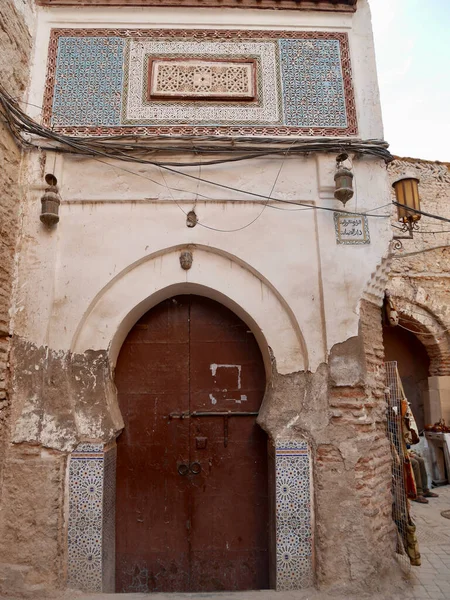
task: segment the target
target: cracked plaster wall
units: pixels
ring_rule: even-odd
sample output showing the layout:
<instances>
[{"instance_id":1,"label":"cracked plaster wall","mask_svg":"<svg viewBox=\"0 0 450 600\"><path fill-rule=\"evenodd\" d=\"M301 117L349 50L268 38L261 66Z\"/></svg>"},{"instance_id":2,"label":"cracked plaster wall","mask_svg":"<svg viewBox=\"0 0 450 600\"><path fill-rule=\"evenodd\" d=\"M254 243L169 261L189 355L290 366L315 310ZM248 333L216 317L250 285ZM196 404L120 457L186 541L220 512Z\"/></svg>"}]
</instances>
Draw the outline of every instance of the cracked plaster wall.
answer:
<instances>
[{"instance_id":1,"label":"cracked plaster wall","mask_svg":"<svg viewBox=\"0 0 450 600\"><path fill-rule=\"evenodd\" d=\"M111 283L156 252L183 244L211 247L209 259L217 274L208 284L211 290L222 288L222 267L214 253L240 258L228 261L227 279L231 288L246 263L268 281L291 312L309 352L308 371L285 368L282 374L274 374L260 415L261 425L274 437L308 438L313 449L314 479L315 548L318 582L324 586L377 587L389 569L395 540L390 513L390 456L384 432L384 411L382 355L379 344L380 316L378 307L360 301L367 284L386 253L390 235L389 224L382 219L370 220L371 245L356 247L336 245L332 212L267 210L252 226L230 236L199 227L186 228L184 215L173 202L173 197L152 167L140 166L140 178L92 160L48 155L46 167L37 157L30 158L18 267L13 354L14 387L11 441L6 459L4 498L0 511L0 589L16 589L32 597L65 585L66 553L66 457L80 440L110 441L121 428L108 356L109 348L92 322L92 336L98 343L73 354L73 343L101 295L111 290ZM223 26L265 26L283 26L322 27L350 32L359 122L362 137L383 137L367 2L362 1L354 17L305 13L289 17L225 11ZM333 197L334 156L289 157L284 158L281 171L278 159L261 159L244 168L232 166L208 168L208 178L264 195L278 182L273 194L288 200L318 203L328 208L342 208ZM209 225L232 230L252 220L261 208L240 195L170 176L166 176L185 209L195 205L200 219ZM378 160L353 158L359 196L348 203L347 209L370 210L386 202L389 194L384 164ZM39 106L45 82L46 54L50 26L70 27L79 21L79 10L40 11L30 101ZM54 170L61 187L61 222L50 232L37 219L44 172ZM167 285L166 275L180 264L154 260L145 281L159 291ZM192 9L183 12L163 11L153 13L166 24L184 18L186 26L194 26L199 15ZM258 285L258 302L268 307L259 326L263 337L273 316L265 286ZM141 12L108 12L109 23L141 24ZM280 327L276 361L285 365L299 361L299 356L287 356ZM178 281L187 282L206 266L195 252L193 268ZM131 284L122 294L132 309L138 303L136 289ZM102 315L103 323L117 317L116 306L106 302ZM102 27L101 12L90 11L85 26ZM255 290L245 284L239 292L255 298Z\"/></svg>"},{"instance_id":2,"label":"cracked plaster wall","mask_svg":"<svg viewBox=\"0 0 450 600\"><path fill-rule=\"evenodd\" d=\"M380 307L363 300L361 307L359 334L336 346L331 350L328 365L324 364L314 373L297 373L289 375L276 375L269 389L259 416L259 423L271 436L295 439L307 438L312 448L314 490L315 542L318 582L321 586L355 590L382 589L388 578L395 584L393 558L396 541L396 534L391 515L391 455L386 433L384 388L385 380Z\"/></svg>"},{"instance_id":3,"label":"cracked plaster wall","mask_svg":"<svg viewBox=\"0 0 450 600\"><path fill-rule=\"evenodd\" d=\"M392 576L393 558L396 537L391 516L391 473L390 452L385 433L384 375L380 308L374 304L362 302L359 335L338 344L331 350L328 364L323 364L314 372L300 372L282 375L273 371L258 421L272 438L307 439L312 447L314 491L313 511L315 518L314 542L317 567L317 582L322 586L343 589L382 589L385 581ZM120 430L122 423L116 406L110 368L106 352L88 352L84 355L50 351L16 339L14 343L15 405L17 416L13 437L14 448L9 454L5 493L10 505L3 510L0 528L4 532L0 544L0 561L8 559L26 566L25 580L27 593L63 586L66 555L64 532L64 474L67 455L81 439L112 440ZM34 536L45 534L48 539L41 552L34 554L26 531ZM9 549L13 539L15 546L13 554Z\"/></svg>"}]
</instances>

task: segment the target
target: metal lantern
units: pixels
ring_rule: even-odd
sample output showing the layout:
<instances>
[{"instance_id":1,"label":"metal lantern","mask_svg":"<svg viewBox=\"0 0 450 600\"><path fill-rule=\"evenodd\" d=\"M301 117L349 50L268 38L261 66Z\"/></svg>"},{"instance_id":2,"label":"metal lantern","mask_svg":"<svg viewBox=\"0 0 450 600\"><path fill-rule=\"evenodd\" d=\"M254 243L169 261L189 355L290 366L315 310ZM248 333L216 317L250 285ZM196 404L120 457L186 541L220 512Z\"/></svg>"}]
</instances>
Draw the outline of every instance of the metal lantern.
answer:
<instances>
[{"instance_id":1,"label":"metal lantern","mask_svg":"<svg viewBox=\"0 0 450 600\"><path fill-rule=\"evenodd\" d=\"M46 188L44 194L41 199L41 212L40 221L49 227L53 226L59 222L59 210L60 200L56 177L52 174L46 174L45 180L49 187Z\"/></svg>"},{"instance_id":2,"label":"metal lantern","mask_svg":"<svg viewBox=\"0 0 450 600\"><path fill-rule=\"evenodd\" d=\"M407 209L420 210L420 202L418 186L420 180L415 177L411 176L404 176L395 181L393 185L395 191L398 215L398 220L403 223L412 223L421 219L421 215L413 212Z\"/></svg>"},{"instance_id":3,"label":"metal lantern","mask_svg":"<svg viewBox=\"0 0 450 600\"><path fill-rule=\"evenodd\" d=\"M346 202L352 198L354 194L353 187L353 174L350 169L343 166L342 162L348 158L348 154L341 154L337 157L336 172L334 176L335 184L335 188L334 197L343 203L345 207Z\"/></svg>"}]
</instances>

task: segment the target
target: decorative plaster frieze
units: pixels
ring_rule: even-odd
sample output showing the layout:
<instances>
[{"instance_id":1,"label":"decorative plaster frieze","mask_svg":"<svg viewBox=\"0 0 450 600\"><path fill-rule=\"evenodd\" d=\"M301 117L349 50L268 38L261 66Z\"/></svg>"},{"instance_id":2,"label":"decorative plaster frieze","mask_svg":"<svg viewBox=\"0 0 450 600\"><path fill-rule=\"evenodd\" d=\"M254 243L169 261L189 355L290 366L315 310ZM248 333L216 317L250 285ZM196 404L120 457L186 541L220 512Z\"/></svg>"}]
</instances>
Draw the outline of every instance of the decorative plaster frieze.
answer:
<instances>
[{"instance_id":1,"label":"decorative plaster frieze","mask_svg":"<svg viewBox=\"0 0 450 600\"><path fill-rule=\"evenodd\" d=\"M76 135L208 135L245 136L344 136L357 134L356 114L347 34L338 32L239 30L152 30L54 29L51 34L43 115L43 123L62 133ZM187 80L183 83L180 79L182 70Z\"/></svg>"}]
</instances>

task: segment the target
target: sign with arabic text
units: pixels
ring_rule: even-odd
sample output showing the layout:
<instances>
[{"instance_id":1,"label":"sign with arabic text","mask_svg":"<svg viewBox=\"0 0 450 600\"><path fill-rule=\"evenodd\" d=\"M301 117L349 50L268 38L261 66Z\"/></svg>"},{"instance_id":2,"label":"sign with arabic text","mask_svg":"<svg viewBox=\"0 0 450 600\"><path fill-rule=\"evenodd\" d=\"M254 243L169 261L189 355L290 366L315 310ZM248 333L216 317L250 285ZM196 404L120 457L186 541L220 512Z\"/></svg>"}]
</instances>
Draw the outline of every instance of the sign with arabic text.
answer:
<instances>
[{"instance_id":1,"label":"sign with arabic text","mask_svg":"<svg viewBox=\"0 0 450 600\"><path fill-rule=\"evenodd\" d=\"M361 215L355 215L347 213L343 213L335 212L334 215L336 238L337 244L357 245L366 244L370 244L370 236L367 216Z\"/></svg>"}]
</instances>

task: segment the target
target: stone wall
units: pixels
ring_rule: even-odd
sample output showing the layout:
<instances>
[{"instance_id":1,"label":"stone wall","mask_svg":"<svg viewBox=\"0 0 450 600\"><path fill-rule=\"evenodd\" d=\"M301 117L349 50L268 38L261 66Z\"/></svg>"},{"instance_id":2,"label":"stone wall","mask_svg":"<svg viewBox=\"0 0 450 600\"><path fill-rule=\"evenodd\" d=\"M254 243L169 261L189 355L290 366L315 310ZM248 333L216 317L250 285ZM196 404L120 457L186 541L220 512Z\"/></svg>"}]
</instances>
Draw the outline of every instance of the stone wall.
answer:
<instances>
[{"instance_id":1,"label":"stone wall","mask_svg":"<svg viewBox=\"0 0 450 600\"><path fill-rule=\"evenodd\" d=\"M0 119L0 316L0 501L3 506L12 504L11 497L18 486L24 486L29 489L32 484L41 486L46 477L41 469L36 469L35 461L29 456L7 456L6 445L8 434L10 410L9 399L9 364L12 296L14 283L15 261L15 252L20 224L20 209L22 197L21 175L22 153L13 140L2 119ZM0 83L10 95L22 99L28 86L29 62L32 43L33 10L31 0L1 0L0 5ZM8 555L6 564L0 557L0 591L7 591L21 588L29 570L22 566L11 567L13 548L20 548L17 537L8 534ZM23 514L8 514L10 529L23 519L29 523L34 522L33 510ZM41 553L40 548L35 547L36 555ZM38 507L34 504L34 511L39 511ZM45 539L44 531L40 539ZM23 555L18 562L23 563ZM10 468L5 467L10 462Z\"/></svg>"},{"instance_id":2,"label":"stone wall","mask_svg":"<svg viewBox=\"0 0 450 600\"><path fill-rule=\"evenodd\" d=\"M314 489L314 539L317 583L323 588L332 587L354 593L359 589L372 590L381 589L388 580L393 587L398 584L393 567L396 537L392 516L391 457L386 431L384 355L380 305L362 300L360 310L360 334L332 348L328 365L323 365L314 373L299 373L275 377L260 413L259 422L272 437L281 436L307 440L312 449ZM329 540L341 540L336 543Z\"/></svg>"},{"instance_id":3,"label":"stone wall","mask_svg":"<svg viewBox=\"0 0 450 600\"><path fill-rule=\"evenodd\" d=\"M387 288L391 295L400 317L399 326L412 331L425 348L430 361L427 388L423 396L425 424L434 423L442 417L450 423L450 287L449 283L450 263L450 223L423 216L418 222L419 229L414 232L413 240L401 240L403 248L395 250L392 258L391 271ZM410 175L420 179L419 190L422 211L450 219L450 179L449 164L405 158L398 158L389 167L390 176L392 181L401 176ZM394 214L392 224L399 227ZM398 234L403 235L400 230L393 230Z\"/></svg>"},{"instance_id":4,"label":"stone wall","mask_svg":"<svg viewBox=\"0 0 450 600\"><path fill-rule=\"evenodd\" d=\"M8 393L8 366L10 342L10 311L14 272L14 255L19 225L19 214L22 191L19 180L22 155L2 120L0 120L0 163L2 167L0 171L0 344L0 495L1 490L3 445L5 438L9 408ZM22 99L28 83L29 59L32 42L30 26L32 20L31 2L23 0L3 0L0 4L0 79L7 92L13 96Z\"/></svg>"},{"instance_id":5,"label":"stone wall","mask_svg":"<svg viewBox=\"0 0 450 600\"><path fill-rule=\"evenodd\" d=\"M450 263L450 223L444 222L423 216L418 222L419 231L414 233L414 240L402 240L403 249L394 252L388 288L401 315L401 325L418 333L418 337L426 348L430 358L430 376L450 376L450 287L449 283ZM388 168L392 182L401 175L409 174L420 179L419 189L422 211L450 219L450 179L449 164L401 158L394 161ZM392 224L399 226L394 216ZM396 233L402 235L397 229Z\"/></svg>"},{"instance_id":6,"label":"stone wall","mask_svg":"<svg viewBox=\"0 0 450 600\"><path fill-rule=\"evenodd\" d=\"M64 587L67 581L68 512L67 459L79 442L110 443L122 426L110 377L120 346L133 323L155 304L177 293L204 293L228 306L255 331L271 379L259 421L274 441L308 442L312 457L314 542L318 585L376 589L392 565L395 537L391 516L389 448L385 437L380 305L359 302L372 273L376 274L370 288L372 297L391 234L389 226L382 218L370 221L371 243L359 247L337 244L332 212L268 210L255 219L259 207L237 191L219 189L194 180L156 179L152 165L143 165L138 178L132 170L88 158L48 156L48 172L53 169L62 190L61 220L52 231L41 226L37 217L42 181L42 166L36 153L27 166L29 188L24 208L15 303L21 308L15 319L11 365L15 377L11 417L14 431L6 460L2 510L0 514L0 590L18 589L35 599L40 591ZM293 13L230 11L221 15L222 27L243 28L340 30L345 22L353 50L352 64L359 132L365 139L382 137L368 5L361 0L354 15ZM272 190L280 198L342 208L334 199L335 156L318 154L302 158L294 156L259 158L248 165L202 165L201 177L265 196ZM30 103L41 106L46 83L48 45L53 27L65 31L80 22L77 8L55 13L43 8L40 12ZM357 208L370 211L389 198L385 164L372 158L353 161L362 201ZM146 13L146 19L154 25L194 28L217 17L215 13L163 9ZM107 26L142 25L142 12L109 12ZM180 268L179 251L191 249L195 259L188 273ZM203 226L186 227L185 208L193 205ZM85 17L89 26L99 28L98 14L89 10ZM39 119L41 110L29 105L29 115ZM191 154L179 154L178 160L194 160ZM355 199L346 208L355 209Z\"/></svg>"}]
</instances>

